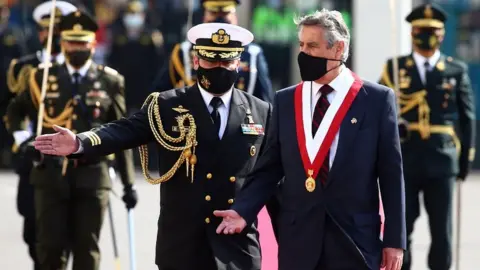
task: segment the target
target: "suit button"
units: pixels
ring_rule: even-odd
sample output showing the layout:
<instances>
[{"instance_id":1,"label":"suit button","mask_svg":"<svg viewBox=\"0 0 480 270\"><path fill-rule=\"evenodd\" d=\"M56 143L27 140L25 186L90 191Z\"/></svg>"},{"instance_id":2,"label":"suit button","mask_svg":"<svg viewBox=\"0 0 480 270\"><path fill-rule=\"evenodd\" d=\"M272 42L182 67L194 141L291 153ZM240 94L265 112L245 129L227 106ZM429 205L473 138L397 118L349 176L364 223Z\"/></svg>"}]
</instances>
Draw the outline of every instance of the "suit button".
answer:
<instances>
[{"instance_id":1,"label":"suit button","mask_svg":"<svg viewBox=\"0 0 480 270\"><path fill-rule=\"evenodd\" d=\"M207 179L212 179L213 175L210 173L209 172L206 176Z\"/></svg>"},{"instance_id":2,"label":"suit button","mask_svg":"<svg viewBox=\"0 0 480 270\"><path fill-rule=\"evenodd\" d=\"M211 196L210 195L206 195L205 198L206 201L210 201L211 200Z\"/></svg>"},{"instance_id":3,"label":"suit button","mask_svg":"<svg viewBox=\"0 0 480 270\"><path fill-rule=\"evenodd\" d=\"M236 180L237 179L233 176L231 177L230 177L229 181L230 179L230 182L234 183Z\"/></svg>"},{"instance_id":4,"label":"suit button","mask_svg":"<svg viewBox=\"0 0 480 270\"><path fill-rule=\"evenodd\" d=\"M208 224L210 223L210 218L206 217L208 218L205 218L205 223Z\"/></svg>"},{"instance_id":5,"label":"suit button","mask_svg":"<svg viewBox=\"0 0 480 270\"><path fill-rule=\"evenodd\" d=\"M233 204L234 200L235 199L229 199L228 202L229 204Z\"/></svg>"},{"instance_id":6,"label":"suit button","mask_svg":"<svg viewBox=\"0 0 480 270\"><path fill-rule=\"evenodd\" d=\"M75 114L72 115L72 120L77 120L77 115Z\"/></svg>"}]
</instances>

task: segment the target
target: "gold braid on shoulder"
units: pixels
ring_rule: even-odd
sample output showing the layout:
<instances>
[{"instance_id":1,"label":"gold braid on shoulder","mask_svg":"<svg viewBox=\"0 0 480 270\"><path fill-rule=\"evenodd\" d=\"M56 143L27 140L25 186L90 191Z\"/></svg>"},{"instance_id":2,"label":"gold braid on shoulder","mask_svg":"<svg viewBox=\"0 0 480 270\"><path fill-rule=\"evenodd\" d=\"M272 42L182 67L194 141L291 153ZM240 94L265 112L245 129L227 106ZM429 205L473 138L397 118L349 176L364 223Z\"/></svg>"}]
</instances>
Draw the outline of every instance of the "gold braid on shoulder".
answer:
<instances>
[{"instance_id":1,"label":"gold braid on shoulder","mask_svg":"<svg viewBox=\"0 0 480 270\"><path fill-rule=\"evenodd\" d=\"M15 59L10 62L9 70L8 68L7 75L7 85L9 89L12 93L18 94L22 92L26 89L27 83L27 79L30 72L33 68L33 66L29 64L23 66L20 70L17 77L15 76L15 72L14 72L16 64L18 63L17 59Z\"/></svg>"},{"instance_id":2,"label":"gold braid on shoulder","mask_svg":"<svg viewBox=\"0 0 480 270\"><path fill-rule=\"evenodd\" d=\"M169 171L157 178L152 178L148 170L148 149L146 144L139 147L140 157L143 175L148 183L156 185L167 181L171 179L184 162L186 163L186 175L191 177L191 182L193 182L195 165L197 162L197 158L195 154L195 149L198 143L196 139L196 126L195 121L192 115L188 113L183 113L176 118L180 133L179 137L170 137L165 131L161 120L158 99L159 93L153 93L147 98L142 107L148 106L147 114L151 130L156 140L161 146L170 151L174 151L181 152L178 159ZM184 121L189 121L189 128L185 129ZM184 145L178 147L183 141Z\"/></svg>"}]
</instances>

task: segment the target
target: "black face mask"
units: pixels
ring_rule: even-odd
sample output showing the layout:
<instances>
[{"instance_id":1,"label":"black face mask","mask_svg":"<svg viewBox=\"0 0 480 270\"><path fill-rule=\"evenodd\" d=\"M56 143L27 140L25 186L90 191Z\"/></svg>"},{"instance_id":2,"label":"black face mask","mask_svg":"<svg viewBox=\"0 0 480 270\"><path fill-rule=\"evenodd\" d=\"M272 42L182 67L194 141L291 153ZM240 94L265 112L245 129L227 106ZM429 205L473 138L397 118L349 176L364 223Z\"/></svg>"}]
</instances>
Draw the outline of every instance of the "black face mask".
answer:
<instances>
[{"instance_id":1,"label":"black face mask","mask_svg":"<svg viewBox=\"0 0 480 270\"><path fill-rule=\"evenodd\" d=\"M327 64L328 60L341 62L339 66L343 64L342 60L311 56L301 51L298 56L298 62L302 79L304 81L314 81L319 79L337 67L327 70Z\"/></svg>"},{"instance_id":2,"label":"black face mask","mask_svg":"<svg viewBox=\"0 0 480 270\"><path fill-rule=\"evenodd\" d=\"M236 80L238 76L238 72L235 70L229 70L221 67L217 67L209 69L203 68L199 65L197 72L197 79L202 88L204 88L207 92L218 95L226 92L231 89Z\"/></svg>"},{"instance_id":3,"label":"black face mask","mask_svg":"<svg viewBox=\"0 0 480 270\"><path fill-rule=\"evenodd\" d=\"M440 43L439 41L439 37L435 34L435 30L422 30L422 32L413 35L413 41L414 43L419 49L428 50L436 49Z\"/></svg>"},{"instance_id":4,"label":"black face mask","mask_svg":"<svg viewBox=\"0 0 480 270\"><path fill-rule=\"evenodd\" d=\"M52 41L51 54L57 54L61 52L61 39L59 34L54 34L52 37ZM47 49L47 43L48 39L46 38L42 43L43 48Z\"/></svg>"},{"instance_id":5,"label":"black face mask","mask_svg":"<svg viewBox=\"0 0 480 270\"><path fill-rule=\"evenodd\" d=\"M79 68L83 66L88 60L91 56L91 51L89 50L83 50L79 51L66 52L65 55L65 56L69 64L76 68Z\"/></svg>"}]
</instances>

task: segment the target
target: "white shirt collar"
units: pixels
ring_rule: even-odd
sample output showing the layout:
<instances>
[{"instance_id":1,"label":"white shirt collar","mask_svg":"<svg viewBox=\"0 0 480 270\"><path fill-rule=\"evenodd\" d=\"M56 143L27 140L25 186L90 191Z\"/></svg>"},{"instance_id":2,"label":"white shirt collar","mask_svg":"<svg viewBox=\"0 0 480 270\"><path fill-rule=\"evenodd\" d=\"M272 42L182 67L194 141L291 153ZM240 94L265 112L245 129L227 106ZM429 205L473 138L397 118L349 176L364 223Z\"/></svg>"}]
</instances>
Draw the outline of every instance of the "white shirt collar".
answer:
<instances>
[{"instance_id":1,"label":"white shirt collar","mask_svg":"<svg viewBox=\"0 0 480 270\"><path fill-rule=\"evenodd\" d=\"M92 63L92 61L91 59L87 61L80 69L76 70L69 64L67 62L66 64L68 71L71 76L76 72L77 72L80 74L81 78L85 77Z\"/></svg>"},{"instance_id":2,"label":"white shirt collar","mask_svg":"<svg viewBox=\"0 0 480 270\"><path fill-rule=\"evenodd\" d=\"M228 112L230 106L230 102L232 98L233 89L233 85L232 88L226 92L221 96L219 96L221 99L223 103L223 104L227 109ZM214 96L201 87L199 83L197 83L197 85L199 89L203 99L207 107L207 109L210 105L210 103Z\"/></svg>"},{"instance_id":3,"label":"white shirt collar","mask_svg":"<svg viewBox=\"0 0 480 270\"><path fill-rule=\"evenodd\" d=\"M43 63L47 54L46 53L46 49L42 49L41 51L37 51L37 57L40 62ZM61 64L63 64L65 62L65 58L63 54L61 53L60 53L55 56L56 63ZM52 58L53 60L53 57Z\"/></svg>"},{"instance_id":4,"label":"white shirt collar","mask_svg":"<svg viewBox=\"0 0 480 270\"><path fill-rule=\"evenodd\" d=\"M439 50L436 50L434 54L429 58L428 57L428 61L430 65L430 67L434 67L437 63L439 60L441 56L441 54ZM418 52L414 51L413 53L413 57L415 61L418 65L424 66L424 64L427 60L427 58L419 54Z\"/></svg>"},{"instance_id":5,"label":"white shirt collar","mask_svg":"<svg viewBox=\"0 0 480 270\"><path fill-rule=\"evenodd\" d=\"M350 84L348 79L352 76L350 71L347 67L343 66L341 68L342 70L339 75L330 82L329 85L335 91L341 92L348 91L350 88ZM318 95L318 93L323 85L324 84L319 84L313 81L312 83L312 87L313 95L314 96Z\"/></svg>"}]
</instances>

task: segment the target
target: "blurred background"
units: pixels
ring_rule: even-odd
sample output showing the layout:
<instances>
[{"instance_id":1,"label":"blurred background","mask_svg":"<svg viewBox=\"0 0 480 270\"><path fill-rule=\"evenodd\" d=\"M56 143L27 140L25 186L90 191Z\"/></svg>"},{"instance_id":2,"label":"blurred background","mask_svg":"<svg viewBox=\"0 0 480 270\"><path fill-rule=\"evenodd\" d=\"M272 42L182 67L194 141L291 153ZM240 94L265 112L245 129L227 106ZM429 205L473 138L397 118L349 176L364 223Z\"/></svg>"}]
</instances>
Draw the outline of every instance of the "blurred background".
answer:
<instances>
[{"instance_id":1,"label":"blurred background","mask_svg":"<svg viewBox=\"0 0 480 270\"><path fill-rule=\"evenodd\" d=\"M443 44L442 52L467 62L469 66L474 92L479 91L480 77L475 75L480 73L480 0L397 0L393 10L388 0L243 0L237 11L240 25L249 29L255 34L255 40L263 49L269 68L273 89L278 90L300 81L296 62L297 50L296 28L292 21L295 16L304 14L321 8L334 9L341 11L351 31L352 36L350 61L346 64L365 79L378 81L385 60L394 54L392 33L394 29L396 34L398 53L403 54L411 51L410 26L403 20L413 6L425 3L435 3L440 5L447 11L449 19L446 23L446 38ZM153 63L144 66L145 71L136 71L148 74L138 82L127 82L127 98L143 99L153 79L168 58L174 45L185 40L185 36L189 13L192 13L192 25L200 23L202 12L199 0L142 0L148 6L146 26L160 32L161 52L156 52ZM128 0L70 0L73 4L94 14L101 27L97 35L99 45L95 57L96 62L112 66L127 77L130 70L121 69L121 63L115 63L118 57L108 58L115 44L123 43L125 39L117 30L123 23L123 12ZM1 27L17 28L22 36L21 55L35 52L39 47L32 15L34 7L44 1L36 0L0 0L6 2L10 9L7 25ZM151 59L152 56L138 48L129 50L132 55L137 55L139 60ZM10 58L7 54L2 61L4 70L8 67ZM132 96L131 91L143 90L142 97ZM475 168L480 168L480 159L476 158ZM1 93L9 91L2 85ZM395 28L392 19L392 14L396 19ZM139 70L129 63L132 70Z\"/></svg>"}]
</instances>

